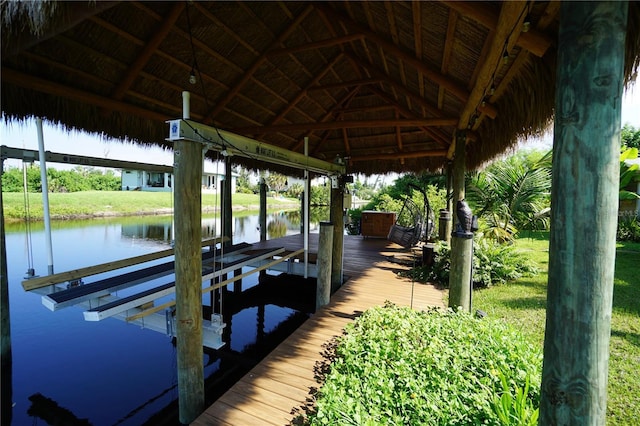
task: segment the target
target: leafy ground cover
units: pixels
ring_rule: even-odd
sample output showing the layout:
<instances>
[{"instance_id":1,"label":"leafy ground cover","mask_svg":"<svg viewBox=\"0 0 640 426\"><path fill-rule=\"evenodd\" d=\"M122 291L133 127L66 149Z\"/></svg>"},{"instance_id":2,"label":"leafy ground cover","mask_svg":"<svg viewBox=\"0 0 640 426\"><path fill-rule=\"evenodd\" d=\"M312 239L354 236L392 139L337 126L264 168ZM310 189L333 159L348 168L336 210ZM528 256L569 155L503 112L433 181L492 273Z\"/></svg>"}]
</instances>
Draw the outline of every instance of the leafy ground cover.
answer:
<instances>
[{"instance_id":1,"label":"leafy ground cover","mask_svg":"<svg viewBox=\"0 0 640 426\"><path fill-rule=\"evenodd\" d=\"M542 353L503 321L475 318L466 313L437 310L418 312L408 308L388 304L383 307L372 308L347 327L346 332L329 351L331 364L323 385L316 396L315 409L306 420L307 424L331 425L340 424L367 425L423 425L516 424L520 425L537 424L537 403L539 396Z\"/></svg>"},{"instance_id":2,"label":"leafy ground cover","mask_svg":"<svg viewBox=\"0 0 640 426\"><path fill-rule=\"evenodd\" d=\"M118 216L152 214L169 214L173 207L172 196L170 192L111 191L85 191L69 193L49 193L50 213L54 219L64 219L86 217ZM24 220L24 193L3 193L4 215L6 220ZM233 194L232 202L235 209L259 210L259 195L251 194ZM40 193L30 193L28 199L32 220L41 220L43 216L42 198ZM286 207L295 207L299 205L299 200L280 198L269 198L267 204L270 209L280 209ZM212 211L217 210L220 203L220 196L215 194L203 194L202 199L203 211Z\"/></svg>"}]
</instances>

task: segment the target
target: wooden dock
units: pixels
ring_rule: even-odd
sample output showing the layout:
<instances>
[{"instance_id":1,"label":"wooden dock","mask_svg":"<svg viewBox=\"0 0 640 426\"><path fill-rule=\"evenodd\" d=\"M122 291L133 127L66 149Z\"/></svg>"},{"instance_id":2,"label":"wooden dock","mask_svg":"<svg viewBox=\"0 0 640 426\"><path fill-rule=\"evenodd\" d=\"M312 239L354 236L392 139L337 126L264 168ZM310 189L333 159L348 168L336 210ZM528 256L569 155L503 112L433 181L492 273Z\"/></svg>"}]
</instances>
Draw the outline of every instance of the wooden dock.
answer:
<instances>
[{"instance_id":1,"label":"wooden dock","mask_svg":"<svg viewBox=\"0 0 640 426\"><path fill-rule=\"evenodd\" d=\"M422 309L432 306L444 307L443 292L430 285L412 284L410 280L398 278L395 271L406 269L412 264L413 254L400 246L383 239L364 239L360 236L345 236L344 274L348 280L332 297L330 304L318 311L203 413L191 425L288 425L295 416L291 410L303 406L311 388L316 388L320 386L314 379L314 367L317 361L322 361L322 345L341 333L346 324L368 308L384 304L387 300L397 304ZM302 237L298 235L260 243L257 247L268 247L273 243L292 251L302 247ZM311 234L309 251L316 252L318 234ZM407 265L401 264L397 261L404 261Z\"/></svg>"}]
</instances>

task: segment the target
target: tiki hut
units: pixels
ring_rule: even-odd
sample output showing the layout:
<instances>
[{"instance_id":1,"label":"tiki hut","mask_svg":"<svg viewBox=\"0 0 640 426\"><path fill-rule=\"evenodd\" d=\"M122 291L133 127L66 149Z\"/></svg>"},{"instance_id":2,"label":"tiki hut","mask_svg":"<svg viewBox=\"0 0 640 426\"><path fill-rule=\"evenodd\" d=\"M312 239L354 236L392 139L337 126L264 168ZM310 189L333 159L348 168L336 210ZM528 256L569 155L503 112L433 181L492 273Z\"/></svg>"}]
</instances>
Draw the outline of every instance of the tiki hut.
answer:
<instances>
[{"instance_id":1,"label":"tiki hut","mask_svg":"<svg viewBox=\"0 0 640 426\"><path fill-rule=\"evenodd\" d=\"M471 142L467 150L467 168L474 168L515 145L518 139L534 135L547 128L553 117L559 2L522 2L507 14L501 12L501 2L327 2L2 2L2 111L6 121L38 116L71 129L95 132L143 145L154 144L169 148L167 120L181 117L181 91L191 91L191 119L301 153L304 136L308 136L310 156L332 161L338 156L346 161L350 173L416 172L441 169L451 157L456 129L467 129ZM625 78L634 78L640 51L640 4L630 3ZM253 168L264 167L258 161L239 157L233 160Z\"/></svg>"},{"instance_id":2,"label":"tiki hut","mask_svg":"<svg viewBox=\"0 0 640 426\"><path fill-rule=\"evenodd\" d=\"M476 167L515 146L519 139L539 134L555 119L554 161L547 320L540 424L604 424L614 258L621 89L635 77L640 63L640 2L557 2L535 1L519 2L381 2L48 2L1 2L2 38L1 104L5 121L37 116L72 129L101 133L133 143L159 145L169 149L167 120L182 118L182 92L191 91L191 120L300 154L306 137L311 158L345 164L347 173L421 172L442 170L453 158L454 200L464 200L464 170ZM180 353L202 354L197 332L178 330L179 374L181 422L190 423L201 408L201 357L181 365ZM187 244L176 241L176 265L187 265L199 250L197 234ZM249 155L233 157L231 161L252 168L277 168ZM176 167L176 183L180 169L197 186L199 177L183 163ZM195 215L184 222L177 235L190 233L200 217ZM452 246L452 270L463 258L461 243ZM178 307L200 305L196 278L195 298L191 305L177 293ZM188 152L201 164L201 148L191 145ZM176 289L193 284L176 278ZM201 273L194 262L188 272Z\"/></svg>"}]
</instances>

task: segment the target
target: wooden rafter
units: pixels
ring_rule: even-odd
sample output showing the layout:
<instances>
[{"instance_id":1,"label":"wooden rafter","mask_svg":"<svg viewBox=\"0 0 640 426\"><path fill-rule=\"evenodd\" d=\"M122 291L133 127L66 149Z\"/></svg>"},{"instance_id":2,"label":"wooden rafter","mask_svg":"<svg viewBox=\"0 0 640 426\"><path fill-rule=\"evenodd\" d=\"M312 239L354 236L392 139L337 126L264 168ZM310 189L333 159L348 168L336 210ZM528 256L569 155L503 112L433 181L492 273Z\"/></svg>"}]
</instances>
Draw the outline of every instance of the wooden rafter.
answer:
<instances>
[{"instance_id":1,"label":"wooden rafter","mask_svg":"<svg viewBox=\"0 0 640 426\"><path fill-rule=\"evenodd\" d=\"M112 93L112 97L117 100L121 100L126 92L130 87L135 79L158 48L160 44L174 27L175 23L185 7L185 3L176 2L157 30L129 68L124 77Z\"/></svg>"},{"instance_id":2,"label":"wooden rafter","mask_svg":"<svg viewBox=\"0 0 640 426\"><path fill-rule=\"evenodd\" d=\"M510 37L516 37L519 32L517 25L520 20L523 19L523 12L526 7L526 3L522 2L503 2L498 25L492 40L490 51L487 53L477 80L473 90L461 113L458 125L458 129L466 129L469 125L471 117L481 102L486 93L496 69L502 60L504 46L509 43ZM455 150L455 137L449 149L448 157L451 158Z\"/></svg>"},{"instance_id":3,"label":"wooden rafter","mask_svg":"<svg viewBox=\"0 0 640 426\"><path fill-rule=\"evenodd\" d=\"M347 43L364 38L364 35L360 34L351 34L340 37L336 37L291 47L271 50L266 53L269 58L307 51L320 49L330 47Z\"/></svg>"},{"instance_id":4,"label":"wooden rafter","mask_svg":"<svg viewBox=\"0 0 640 426\"><path fill-rule=\"evenodd\" d=\"M351 88L355 86L370 85L381 83L384 80L378 79L362 79L360 80L345 81L343 82L323 85L321 86L314 86L307 89L308 91L327 90L332 90L346 88Z\"/></svg>"},{"instance_id":5,"label":"wooden rafter","mask_svg":"<svg viewBox=\"0 0 640 426\"><path fill-rule=\"evenodd\" d=\"M264 64L267 59L267 53L265 52L255 60L249 69L244 73L240 79L227 93L222 99L216 101L216 104L212 110L206 114L205 123L212 121L240 91L253 76L258 69ZM283 31L271 45L267 52L272 49L278 48L284 40L286 40L307 16L313 9L312 6L308 6L301 14L297 16L295 20Z\"/></svg>"},{"instance_id":6,"label":"wooden rafter","mask_svg":"<svg viewBox=\"0 0 640 426\"><path fill-rule=\"evenodd\" d=\"M392 54L421 72L429 79L435 83L443 86L460 100L466 101L469 96L468 91L455 82L427 64L415 58L413 53L405 50L385 39L331 8L323 4L314 4L316 8L329 17L341 22L353 32L362 33L366 36L366 39L375 43L382 48L388 53Z\"/></svg>"},{"instance_id":7,"label":"wooden rafter","mask_svg":"<svg viewBox=\"0 0 640 426\"><path fill-rule=\"evenodd\" d=\"M356 120L350 121L318 123L298 123L279 125L275 124L261 127L247 127L235 128L231 130L236 133L245 134L288 133L309 130L333 130L343 128L354 128L365 127L369 128L380 127L392 127L396 126L409 127L454 126L458 123L458 119L446 118L434 118L430 119L408 119L396 120L392 119L368 120Z\"/></svg>"},{"instance_id":8,"label":"wooden rafter","mask_svg":"<svg viewBox=\"0 0 640 426\"><path fill-rule=\"evenodd\" d=\"M490 30L495 30L501 23L499 15L489 6L478 2L448 1L446 3L448 7L456 11L462 15L481 24ZM552 39L540 31L533 29L525 33L521 33L515 42L515 44L537 56L542 57L553 43Z\"/></svg>"},{"instance_id":9,"label":"wooden rafter","mask_svg":"<svg viewBox=\"0 0 640 426\"><path fill-rule=\"evenodd\" d=\"M343 58L343 54L339 53L330 63L328 63L322 71L315 76L312 81L308 83L306 87L299 92L294 99L289 101L287 106L271 121L267 127L271 127L285 117L287 113L291 111L303 98L307 96L309 88L315 86L324 76L328 72L335 66L337 62ZM259 139L265 135L261 135L257 138Z\"/></svg>"},{"instance_id":10,"label":"wooden rafter","mask_svg":"<svg viewBox=\"0 0 640 426\"><path fill-rule=\"evenodd\" d=\"M447 29L445 39L443 56L440 70L443 75L447 75L455 38L455 32L458 18L458 14L455 10L450 10L449 13ZM438 99L437 103L438 109L442 109L444 101L444 87L439 86Z\"/></svg>"},{"instance_id":11,"label":"wooden rafter","mask_svg":"<svg viewBox=\"0 0 640 426\"><path fill-rule=\"evenodd\" d=\"M348 93L338 102L334 106L331 110L327 111L323 117L318 122L325 122L331 118L340 115L336 111L339 107L343 107L348 105L358 92L361 86L357 86ZM305 137L310 137L313 131L309 131L292 146L288 148L293 151L298 151L302 146Z\"/></svg>"},{"instance_id":12,"label":"wooden rafter","mask_svg":"<svg viewBox=\"0 0 640 426\"><path fill-rule=\"evenodd\" d=\"M384 2L385 9L387 13L387 19L389 23L389 31L391 35L393 43L396 45L400 45L395 17L393 10L393 2L386 0ZM407 82L405 70L403 61L399 61L398 64L400 78L404 86L406 86ZM406 101L411 109L411 99L407 97ZM394 93L395 95L395 88Z\"/></svg>"},{"instance_id":13,"label":"wooden rafter","mask_svg":"<svg viewBox=\"0 0 640 426\"><path fill-rule=\"evenodd\" d=\"M440 149L442 150L427 150L423 151L407 152L386 153L357 156L352 155L350 160L353 162L369 161L382 160L395 160L403 158L406 159L410 159L430 157L443 157L447 154L447 150Z\"/></svg>"},{"instance_id":14,"label":"wooden rafter","mask_svg":"<svg viewBox=\"0 0 640 426\"><path fill-rule=\"evenodd\" d=\"M235 31L229 27L221 20L217 18L215 14L211 13L204 7L198 2L193 2L189 3L197 10L197 12L205 17L232 37L240 44L246 49L254 54L254 55L259 56L260 54L250 43L245 40Z\"/></svg>"},{"instance_id":15,"label":"wooden rafter","mask_svg":"<svg viewBox=\"0 0 640 426\"><path fill-rule=\"evenodd\" d=\"M414 40L416 59L421 61L423 49L422 42L422 18L421 1L416 0L412 0L412 14L413 18ZM425 90L423 73L418 69L418 83L420 96L424 98ZM438 108L441 109L440 103Z\"/></svg>"},{"instance_id":16,"label":"wooden rafter","mask_svg":"<svg viewBox=\"0 0 640 426\"><path fill-rule=\"evenodd\" d=\"M379 90L375 89L370 89L375 93L382 99L390 105L395 107L396 111L402 113L406 118L410 119L419 118L412 111L402 106L396 102L389 96L383 92ZM441 135L437 128L425 127L421 127L422 130L431 137L442 146L448 146L447 138Z\"/></svg>"}]
</instances>

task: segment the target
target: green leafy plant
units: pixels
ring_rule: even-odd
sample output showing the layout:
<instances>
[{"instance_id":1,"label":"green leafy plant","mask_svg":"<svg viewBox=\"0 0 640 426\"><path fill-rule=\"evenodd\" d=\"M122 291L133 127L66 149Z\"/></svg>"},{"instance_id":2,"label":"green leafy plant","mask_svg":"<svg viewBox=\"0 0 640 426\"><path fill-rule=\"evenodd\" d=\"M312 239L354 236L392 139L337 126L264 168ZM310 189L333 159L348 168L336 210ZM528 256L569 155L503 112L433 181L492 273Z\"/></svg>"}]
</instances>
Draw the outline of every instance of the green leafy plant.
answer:
<instances>
[{"instance_id":1,"label":"green leafy plant","mask_svg":"<svg viewBox=\"0 0 640 426\"><path fill-rule=\"evenodd\" d=\"M476 288L508 283L522 277L535 275L538 271L535 265L513 246L499 243L493 239L480 237L474 240L473 263L473 281ZM401 271L399 275L411 278L419 282L429 282L436 283L444 287L448 287L449 283L450 257L450 246L444 242L438 242L435 247L436 255L435 262L430 266L420 266L407 271Z\"/></svg>"},{"instance_id":2,"label":"green leafy plant","mask_svg":"<svg viewBox=\"0 0 640 426\"><path fill-rule=\"evenodd\" d=\"M434 310L419 312L387 303L384 307L372 308L347 327L328 357L330 362L322 386L314 397L315 405L303 423L314 425L352 424L357 425L405 424L409 425L439 425L502 424L493 402L506 393L520 395L511 401L506 398L503 404L512 403L513 407L504 405L503 412L520 413L524 404L525 412L536 410L539 398L541 363L541 351L532 346L514 330L501 321L475 318L464 312Z\"/></svg>"},{"instance_id":3,"label":"green leafy plant","mask_svg":"<svg viewBox=\"0 0 640 426\"><path fill-rule=\"evenodd\" d=\"M629 212L627 213L619 214L618 220L617 233L616 237L617 241L621 241L640 242L640 219L635 213Z\"/></svg>"},{"instance_id":4,"label":"green leafy plant","mask_svg":"<svg viewBox=\"0 0 640 426\"><path fill-rule=\"evenodd\" d=\"M501 373L499 374L502 387L502 396L493 398L493 408L502 426L535 426L538 424L539 410L536 403L530 400L528 396L530 388L530 378L527 376L523 387L515 386L515 396L513 395L512 388L508 383L508 379Z\"/></svg>"}]
</instances>

